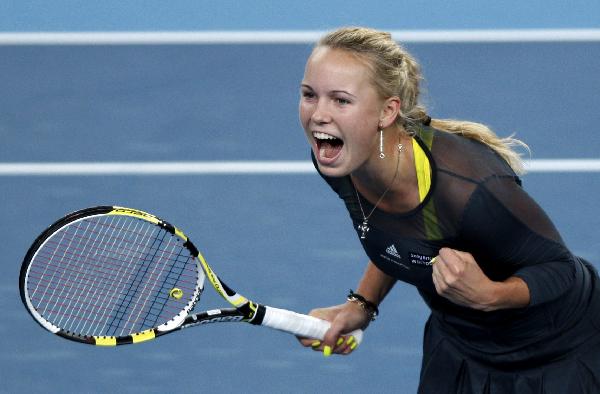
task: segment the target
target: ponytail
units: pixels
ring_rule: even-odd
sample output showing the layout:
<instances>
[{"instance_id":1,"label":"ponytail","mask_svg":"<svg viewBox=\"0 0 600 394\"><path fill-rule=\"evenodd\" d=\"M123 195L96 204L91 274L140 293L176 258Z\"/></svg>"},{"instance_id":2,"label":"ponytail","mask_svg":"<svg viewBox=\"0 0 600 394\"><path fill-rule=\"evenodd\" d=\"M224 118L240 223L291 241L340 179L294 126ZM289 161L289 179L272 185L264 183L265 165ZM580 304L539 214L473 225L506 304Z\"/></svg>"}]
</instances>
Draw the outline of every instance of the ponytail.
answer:
<instances>
[{"instance_id":1,"label":"ponytail","mask_svg":"<svg viewBox=\"0 0 600 394\"><path fill-rule=\"evenodd\" d=\"M514 149L517 147L521 147L529 151L529 147L523 142L510 136L503 138L498 137L490 128L485 125L479 123L449 119L431 119L431 126L438 130L455 134L478 141L486 145L492 149L507 162L516 174L520 175L525 172L523 160L519 153Z\"/></svg>"}]
</instances>

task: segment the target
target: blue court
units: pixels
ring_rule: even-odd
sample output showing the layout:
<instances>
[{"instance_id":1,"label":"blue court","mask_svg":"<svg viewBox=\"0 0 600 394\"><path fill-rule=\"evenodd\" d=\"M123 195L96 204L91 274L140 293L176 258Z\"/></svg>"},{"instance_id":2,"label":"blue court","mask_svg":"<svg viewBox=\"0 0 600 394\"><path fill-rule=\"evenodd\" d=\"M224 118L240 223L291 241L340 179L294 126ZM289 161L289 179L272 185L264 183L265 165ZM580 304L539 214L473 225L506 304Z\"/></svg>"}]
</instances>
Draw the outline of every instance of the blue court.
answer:
<instances>
[{"instance_id":1,"label":"blue court","mask_svg":"<svg viewBox=\"0 0 600 394\"><path fill-rule=\"evenodd\" d=\"M21 305L17 285L21 260L32 241L45 227L68 212L92 205L126 205L154 213L184 229L222 278L247 297L300 312L342 302L349 288L355 288L366 261L343 205L316 173L312 174L184 175L0 176L3 197L1 231L4 236L0 274L0 308L5 315L0 327L0 393L207 392L312 393L415 392L420 368L422 327L429 313L414 289L399 282L381 307L381 316L369 329L359 350L349 357L329 357L301 348L293 337L246 325L225 324L194 328L141 345L104 349L67 342L40 329ZM227 161L309 160L310 153L297 117L298 89L311 44L260 44L183 45L0 45L0 159L1 163ZM469 119L489 124L501 135L515 134L531 146L533 159L599 159L600 89L600 40L583 42L409 43L405 44L421 62L426 79L426 102L432 117ZM600 266L599 172L556 172L525 174L524 185L550 215L573 251ZM598 27L600 22L586 14L568 26L544 19L545 27ZM223 307L223 302L208 288L198 308ZM0 18L5 31L28 31L5 19ZM39 31L57 27L38 15ZM359 18L355 12L348 22L370 22L370 15ZM224 16L221 24L209 28L235 29ZM237 24L239 30L259 27L249 22ZM113 29L102 21L92 29ZM464 20L462 27L485 28ZM401 29L384 19L380 26ZM512 27L529 27L517 19ZM505 20L489 27L506 28ZM181 28L195 28L186 19Z\"/></svg>"}]
</instances>

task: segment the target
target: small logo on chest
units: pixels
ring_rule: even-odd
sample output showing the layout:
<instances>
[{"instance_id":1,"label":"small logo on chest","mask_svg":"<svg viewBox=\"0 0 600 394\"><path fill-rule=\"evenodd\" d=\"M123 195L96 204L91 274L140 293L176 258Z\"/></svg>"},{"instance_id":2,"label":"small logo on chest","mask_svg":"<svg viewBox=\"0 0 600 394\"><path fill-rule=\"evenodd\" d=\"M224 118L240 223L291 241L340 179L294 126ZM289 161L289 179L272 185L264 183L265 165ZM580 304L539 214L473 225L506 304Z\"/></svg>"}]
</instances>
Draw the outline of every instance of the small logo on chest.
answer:
<instances>
[{"instance_id":1,"label":"small logo on chest","mask_svg":"<svg viewBox=\"0 0 600 394\"><path fill-rule=\"evenodd\" d=\"M383 260L390 262L394 264L407 270L410 270L410 267L400 262L401 259L402 261L402 257L401 255L394 244L392 244L385 249L385 253L381 253L380 256Z\"/></svg>"},{"instance_id":2,"label":"small logo on chest","mask_svg":"<svg viewBox=\"0 0 600 394\"><path fill-rule=\"evenodd\" d=\"M393 244L386 248L386 253L390 255L399 259L401 259L402 258L400 254L398 252L395 246Z\"/></svg>"}]
</instances>

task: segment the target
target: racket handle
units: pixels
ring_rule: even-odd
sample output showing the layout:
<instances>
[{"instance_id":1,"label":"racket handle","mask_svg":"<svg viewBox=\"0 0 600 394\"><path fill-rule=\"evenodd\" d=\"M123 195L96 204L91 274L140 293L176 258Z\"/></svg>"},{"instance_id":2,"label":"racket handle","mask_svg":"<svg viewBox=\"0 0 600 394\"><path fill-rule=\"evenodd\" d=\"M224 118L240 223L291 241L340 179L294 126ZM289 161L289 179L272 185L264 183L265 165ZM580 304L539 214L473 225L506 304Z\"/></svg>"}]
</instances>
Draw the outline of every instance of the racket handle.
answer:
<instances>
[{"instance_id":1,"label":"racket handle","mask_svg":"<svg viewBox=\"0 0 600 394\"><path fill-rule=\"evenodd\" d=\"M302 337L318 339L323 340L326 332L331 325L330 322L311 316L294 312L288 310L265 306L265 314L261 325L296 335ZM359 345L363 338L363 330L358 329L344 335L353 335L356 341Z\"/></svg>"}]
</instances>

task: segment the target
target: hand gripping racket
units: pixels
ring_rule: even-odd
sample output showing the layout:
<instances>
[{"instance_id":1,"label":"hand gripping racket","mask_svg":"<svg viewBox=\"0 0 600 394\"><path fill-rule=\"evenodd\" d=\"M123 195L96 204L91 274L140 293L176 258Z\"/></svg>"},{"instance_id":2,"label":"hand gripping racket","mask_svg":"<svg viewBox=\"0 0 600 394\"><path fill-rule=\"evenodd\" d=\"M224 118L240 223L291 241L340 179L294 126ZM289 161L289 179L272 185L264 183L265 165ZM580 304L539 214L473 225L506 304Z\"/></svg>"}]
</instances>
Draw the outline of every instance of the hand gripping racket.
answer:
<instances>
[{"instance_id":1,"label":"hand gripping racket","mask_svg":"<svg viewBox=\"0 0 600 394\"><path fill-rule=\"evenodd\" d=\"M28 251L22 265L20 275L20 291L22 300L30 314L42 327L64 338L93 345L110 346L143 342L190 326L220 322L245 322L269 327L303 337L321 339L331 324L314 317L255 303L230 288L219 278L189 239L177 228L153 215L134 209L109 206L100 206L85 209L69 214L46 229L34 242ZM217 292L234 307L191 313L203 291L206 277ZM362 338L362 330L350 333L358 343Z\"/></svg>"}]
</instances>

